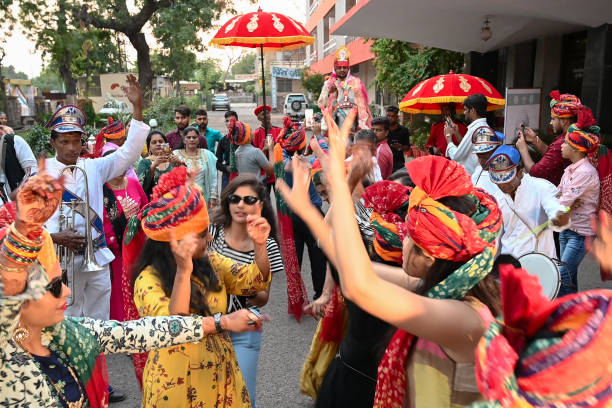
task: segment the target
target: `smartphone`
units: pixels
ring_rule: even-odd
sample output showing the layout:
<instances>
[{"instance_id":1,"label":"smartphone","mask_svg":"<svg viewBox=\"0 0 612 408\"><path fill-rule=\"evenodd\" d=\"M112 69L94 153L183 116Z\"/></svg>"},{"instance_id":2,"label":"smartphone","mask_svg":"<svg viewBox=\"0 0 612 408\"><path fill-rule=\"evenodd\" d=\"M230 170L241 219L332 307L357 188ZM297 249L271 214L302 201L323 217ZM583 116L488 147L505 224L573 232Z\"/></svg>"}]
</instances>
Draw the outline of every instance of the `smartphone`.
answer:
<instances>
[{"instance_id":1,"label":"smartphone","mask_svg":"<svg viewBox=\"0 0 612 408\"><path fill-rule=\"evenodd\" d=\"M449 116L445 116L445 120L447 125L450 127L454 126L453 125L453 123L450 117Z\"/></svg>"},{"instance_id":2,"label":"smartphone","mask_svg":"<svg viewBox=\"0 0 612 408\"><path fill-rule=\"evenodd\" d=\"M521 124L521 132L524 137L525 135L525 124Z\"/></svg>"},{"instance_id":3,"label":"smartphone","mask_svg":"<svg viewBox=\"0 0 612 408\"><path fill-rule=\"evenodd\" d=\"M259 310L257 307L249 307L248 310L254 314L260 319L263 319L264 316L263 315ZM257 323L254 321L250 321L246 324L250 325L254 325Z\"/></svg>"},{"instance_id":4,"label":"smartphone","mask_svg":"<svg viewBox=\"0 0 612 408\"><path fill-rule=\"evenodd\" d=\"M164 153L170 154L171 153L171 149L169 144L168 143L164 143L160 145L161 149Z\"/></svg>"}]
</instances>

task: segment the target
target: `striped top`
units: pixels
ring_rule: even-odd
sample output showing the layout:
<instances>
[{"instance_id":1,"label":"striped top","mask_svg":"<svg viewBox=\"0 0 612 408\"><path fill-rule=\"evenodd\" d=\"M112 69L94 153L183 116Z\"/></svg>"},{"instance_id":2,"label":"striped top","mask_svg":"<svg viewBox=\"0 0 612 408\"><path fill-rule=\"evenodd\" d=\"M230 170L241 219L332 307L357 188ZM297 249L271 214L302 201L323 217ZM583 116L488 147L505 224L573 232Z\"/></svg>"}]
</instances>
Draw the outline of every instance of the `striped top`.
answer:
<instances>
[{"instance_id":1,"label":"striped top","mask_svg":"<svg viewBox=\"0 0 612 408\"><path fill-rule=\"evenodd\" d=\"M245 252L235 250L228 246L225 240L224 228L220 225L215 225L211 224L209 229L213 239L209 245L209 250L216 252L241 264L250 264L254 262L254 250ZM273 274L284 270L284 267L281 255L277 242L271 237L269 237L266 244L270 266L270 270ZM246 297L231 295L229 297L227 314L246 307Z\"/></svg>"}]
</instances>

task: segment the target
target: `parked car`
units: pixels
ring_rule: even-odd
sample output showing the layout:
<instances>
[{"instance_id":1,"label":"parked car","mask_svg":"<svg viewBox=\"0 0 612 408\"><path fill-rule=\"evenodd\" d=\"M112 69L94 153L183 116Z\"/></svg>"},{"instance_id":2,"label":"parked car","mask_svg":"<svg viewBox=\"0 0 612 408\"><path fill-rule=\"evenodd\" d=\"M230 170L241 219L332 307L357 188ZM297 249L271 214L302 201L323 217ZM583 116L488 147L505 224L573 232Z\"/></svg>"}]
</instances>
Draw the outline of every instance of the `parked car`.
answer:
<instances>
[{"instance_id":1,"label":"parked car","mask_svg":"<svg viewBox=\"0 0 612 408\"><path fill-rule=\"evenodd\" d=\"M131 113L127 103L114 100L109 100L105 102L99 113L103 115L111 115L124 114Z\"/></svg>"},{"instance_id":2,"label":"parked car","mask_svg":"<svg viewBox=\"0 0 612 408\"><path fill-rule=\"evenodd\" d=\"M307 102L306 98L304 94L289 94L285 96L284 109L284 114L290 116L294 120L300 120L305 118L305 111L307 107Z\"/></svg>"},{"instance_id":3,"label":"parked car","mask_svg":"<svg viewBox=\"0 0 612 408\"><path fill-rule=\"evenodd\" d=\"M228 110L229 112L230 108L231 110L229 97L225 94L214 94L212 100L212 104L211 108L214 112L217 108Z\"/></svg>"}]
</instances>

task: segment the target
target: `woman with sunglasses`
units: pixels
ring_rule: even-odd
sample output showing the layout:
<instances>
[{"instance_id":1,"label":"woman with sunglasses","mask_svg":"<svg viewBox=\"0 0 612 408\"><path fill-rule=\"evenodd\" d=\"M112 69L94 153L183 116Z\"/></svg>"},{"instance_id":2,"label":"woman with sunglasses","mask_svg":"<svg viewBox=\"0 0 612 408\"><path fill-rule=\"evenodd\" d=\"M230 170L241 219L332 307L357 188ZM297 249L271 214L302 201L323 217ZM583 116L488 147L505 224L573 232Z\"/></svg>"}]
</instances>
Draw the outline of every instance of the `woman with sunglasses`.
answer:
<instances>
[{"instance_id":1,"label":"woman with sunglasses","mask_svg":"<svg viewBox=\"0 0 612 408\"><path fill-rule=\"evenodd\" d=\"M220 204L214 215L214 223L211 227L211 233L214 239L208 248L241 264L249 264L253 262L255 257L255 245L248 233L247 226L247 217L259 214L268 221L271 227L271 232L266 243L266 247L272 273L283 271L283 264L279 248L276 239L276 228L274 212L265 186L252 173L238 176L228 184L227 188L222 192ZM253 406L256 407L256 384L257 370L261 340L261 332L246 332L242 333L229 333L245 381L247 385ZM230 295L228 302L228 313L254 306L260 308L268 302L269 288L250 296L240 296Z\"/></svg>"},{"instance_id":2,"label":"woman with sunglasses","mask_svg":"<svg viewBox=\"0 0 612 408\"><path fill-rule=\"evenodd\" d=\"M181 344L199 342L206 336L216 332L214 319L210 317L186 316L148 318L127 322L103 321L86 318L65 318L64 313L70 292L58 263L50 235L41 227L55 211L62 198L62 184L44 171L44 161L39 164L41 172L28 180L18 193L15 222L0 231L0 342L0 406L63 407L105 407L108 400L108 388L100 367L100 353L132 353ZM261 320L246 310L231 321L234 330L252 330L260 325ZM255 321L255 326L247 324Z\"/></svg>"},{"instance_id":3,"label":"woman with sunglasses","mask_svg":"<svg viewBox=\"0 0 612 408\"><path fill-rule=\"evenodd\" d=\"M271 275L266 245L271 227L267 221L257 213L245 217L246 231L253 244L254 262L243 265L206 248L213 238L208 230L209 220L206 203L200 189L192 184L194 174L181 167L161 177L158 186L154 189L151 202L138 215L143 232L147 237L137 265L134 283L134 300L141 316L193 315L213 316L219 335L207 337L203 343L160 349L149 354L143 377L143 407L168 407L177 408L199 406L222 406L226 408L251 408L251 402L228 333L236 330L226 324L237 313L259 313L240 310L227 314L228 294L250 296L268 288ZM126 235L133 235L129 227Z\"/></svg>"}]
</instances>

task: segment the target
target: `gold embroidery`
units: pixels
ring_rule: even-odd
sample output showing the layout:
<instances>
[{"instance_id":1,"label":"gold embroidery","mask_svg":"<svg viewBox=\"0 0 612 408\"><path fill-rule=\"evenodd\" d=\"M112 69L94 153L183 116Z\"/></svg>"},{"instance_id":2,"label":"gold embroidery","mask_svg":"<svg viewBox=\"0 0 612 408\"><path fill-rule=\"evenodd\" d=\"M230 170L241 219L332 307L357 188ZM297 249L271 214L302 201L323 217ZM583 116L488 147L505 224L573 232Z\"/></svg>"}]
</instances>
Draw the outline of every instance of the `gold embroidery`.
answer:
<instances>
[{"instance_id":1,"label":"gold embroidery","mask_svg":"<svg viewBox=\"0 0 612 408\"><path fill-rule=\"evenodd\" d=\"M424 85L426 81L422 81L414 90L412 93L413 96L420 91L423 86Z\"/></svg>"},{"instance_id":2,"label":"gold embroidery","mask_svg":"<svg viewBox=\"0 0 612 408\"><path fill-rule=\"evenodd\" d=\"M460 83L460 87L463 91L467 93L471 88L471 86L468 82L466 78L462 76L459 76Z\"/></svg>"},{"instance_id":3,"label":"gold embroidery","mask_svg":"<svg viewBox=\"0 0 612 408\"><path fill-rule=\"evenodd\" d=\"M253 14L248 24L247 25L247 29L250 33L251 32L255 31L258 27L258 16L257 14Z\"/></svg>"},{"instance_id":4,"label":"gold embroidery","mask_svg":"<svg viewBox=\"0 0 612 408\"><path fill-rule=\"evenodd\" d=\"M280 20L279 17L274 14L271 14L272 18L274 22L273 25L276 30L277 28L277 31L281 32L284 30L284 26Z\"/></svg>"},{"instance_id":5,"label":"gold embroidery","mask_svg":"<svg viewBox=\"0 0 612 408\"><path fill-rule=\"evenodd\" d=\"M301 35L304 32L304 28L299 25L296 21L289 17L286 18L295 26L295 27L300 33Z\"/></svg>"},{"instance_id":6,"label":"gold embroidery","mask_svg":"<svg viewBox=\"0 0 612 408\"><path fill-rule=\"evenodd\" d=\"M444 87L444 76L440 76L433 87L433 89L435 93L439 93Z\"/></svg>"},{"instance_id":7,"label":"gold embroidery","mask_svg":"<svg viewBox=\"0 0 612 408\"><path fill-rule=\"evenodd\" d=\"M476 78L482 85L487 91L488 92L491 94L492 92L491 88L480 78L476 77Z\"/></svg>"},{"instance_id":8,"label":"gold embroidery","mask_svg":"<svg viewBox=\"0 0 612 408\"><path fill-rule=\"evenodd\" d=\"M225 33L227 33L232 30L237 22L240 18L240 16L236 17L226 26Z\"/></svg>"}]
</instances>

